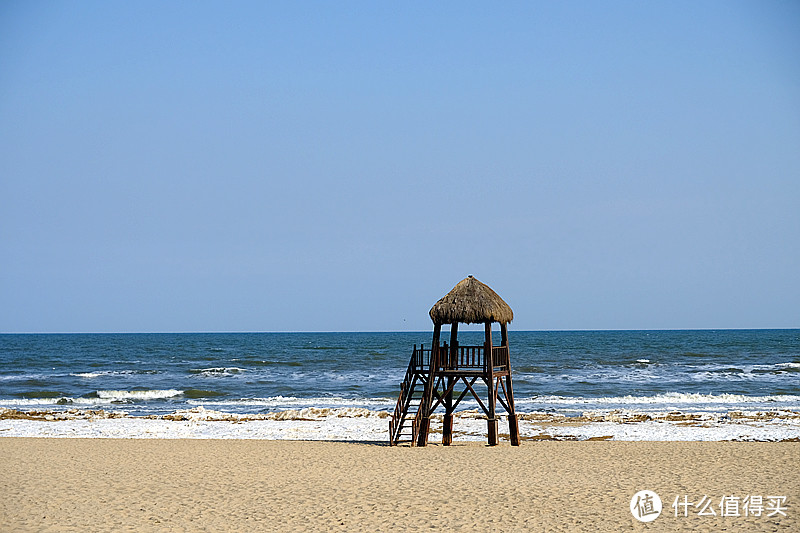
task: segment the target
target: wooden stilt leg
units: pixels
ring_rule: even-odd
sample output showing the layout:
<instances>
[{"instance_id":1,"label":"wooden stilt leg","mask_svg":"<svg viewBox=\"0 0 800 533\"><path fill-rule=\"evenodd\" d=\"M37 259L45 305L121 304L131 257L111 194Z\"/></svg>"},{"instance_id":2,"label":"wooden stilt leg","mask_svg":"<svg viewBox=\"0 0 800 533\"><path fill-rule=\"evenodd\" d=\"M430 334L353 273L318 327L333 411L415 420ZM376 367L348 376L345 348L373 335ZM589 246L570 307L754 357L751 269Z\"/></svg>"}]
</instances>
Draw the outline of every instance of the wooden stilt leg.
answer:
<instances>
[{"instance_id":1,"label":"wooden stilt leg","mask_svg":"<svg viewBox=\"0 0 800 533\"><path fill-rule=\"evenodd\" d=\"M417 442L418 446L426 446L428 442L429 431L430 427L430 410L433 405L433 390L436 385L436 377L439 366L439 342L441 329L441 325L435 323L429 366L428 380L420 408L424 411L420 419L420 424Z\"/></svg>"},{"instance_id":2,"label":"wooden stilt leg","mask_svg":"<svg viewBox=\"0 0 800 533\"><path fill-rule=\"evenodd\" d=\"M498 445L498 422L496 418L492 419L488 419L488 445L493 446Z\"/></svg>"},{"instance_id":3,"label":"wooden stilt leg","mask_svg":"<svg viewBox=\"0 0 800 533\"><path fill-rule=\"evenodd\" d=\"M442 444L445 446L449 446L452 442L453 419L453 415L444 415L443 426L443 433Z\"/></svg>"},{"instance_id":4,"label":"wooden stilt leg","mask_svg":"<svg viewBox=\"0 0 800 533\"><path fill-rule=\"evenodd\" d=\"M430 417L421 417L420 424L417 441L417 446L421 446L423 447L427 445L428 436L430 425Z\"/></svg>"},{"instance_id":5,"label":"wooden stilt leg","mask_svg":"<svg viewBox=\"0 0 800 533\"><path fill-rule=\"evenodd\" d=\"M513 446L519 446L520 442L519 435L519 430L518 421L516 413L508 415L509 425L509 429L511 444Z\"/></svg>"},{"instance_id":6,"label":"wooden stilt leg","mask_svg":"<svg viewBox=\"0 0 800 533\"><path fill-rule=\"evenodd\" d=\"M510 441L512 446L519 446L520 441L519 438L519 429L517 416L515 412L512 384L512 379L510 373L506 378L506 399L510 411L508 417Z\"/></svg>"},{"instance_id":7,"label":"wooden stilt leg","mask_svg":"<svg viewBox=\"0 0 800 533\"><path fill-rule=\"evenodd\" d=\"M449 446L452 442L453 418L453 394L452 390L454 377L447 377L445 384L447 392L444 401L445 410L446 412L443 421L443 430L442 445ZM447 353L447 363L444 367L451 371L457 366L456 359L457 361L458 341L457 342L458 322L451 325L451 331L449 353Z\"/></svg>"},{"instance_id":8,"label":"wooden stilt leg","mask_svg":"<svg viewBox=\"0 0 800 533\"><path fill-rule=\"evenodd\" d=\"M487 419L488 427L488 444L491 446L497 445L497 427L497 421L495 413L496 405L496 386L494 374L494 365L492 351L492 341L491 322L485 322L485 347L486 373L488 389L488 415Z\"/></svg>"},{"instance_id":9,"label":"wooden stilt leg","mask_svg":"<svg viewBox=\"0 0 800 533\"><path fill-rule=\"evenodd\" d=\"M453 378L449 376L446 381L446 387L449 392L447 394L445 398L445 405L446 413L443 420L443 431L442 444L445 446L449 446L452 442L453 418L453 394L452 392Z\"/></svg>"}]
</instances>

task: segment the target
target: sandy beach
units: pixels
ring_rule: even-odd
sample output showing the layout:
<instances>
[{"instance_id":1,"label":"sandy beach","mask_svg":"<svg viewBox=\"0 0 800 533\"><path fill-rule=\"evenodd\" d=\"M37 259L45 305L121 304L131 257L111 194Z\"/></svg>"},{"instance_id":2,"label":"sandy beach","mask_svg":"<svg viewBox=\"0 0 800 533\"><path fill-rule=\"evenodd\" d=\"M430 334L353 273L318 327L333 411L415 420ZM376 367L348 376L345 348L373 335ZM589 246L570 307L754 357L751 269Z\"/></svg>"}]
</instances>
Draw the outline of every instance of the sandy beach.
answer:
<instances>
[{"instance_id":1,"label":"sandy beach","mask_svg":"<svg viewBox=\"0 0 800 533\"><path fill-rule=\"evenodd\" d=\"M0 531L414 531L444 529L459 531L797 531L800 527L800 443L694 442L581 442L527 441L516 449L505 443L493 448L477 443L457 443L449 448L434 444L426 448L388 447L381 443L305 442L254 440L185 440L0 438ZM660 516L652 523L639 523L628 508L634 494L644 489L658 493L664 505ZM746 510L743 501L762 502L760 517L756 504ZM712 502L702 516L704 498ZM676 498L687 506L672 507Z\"/></svg>"}]
</instances>

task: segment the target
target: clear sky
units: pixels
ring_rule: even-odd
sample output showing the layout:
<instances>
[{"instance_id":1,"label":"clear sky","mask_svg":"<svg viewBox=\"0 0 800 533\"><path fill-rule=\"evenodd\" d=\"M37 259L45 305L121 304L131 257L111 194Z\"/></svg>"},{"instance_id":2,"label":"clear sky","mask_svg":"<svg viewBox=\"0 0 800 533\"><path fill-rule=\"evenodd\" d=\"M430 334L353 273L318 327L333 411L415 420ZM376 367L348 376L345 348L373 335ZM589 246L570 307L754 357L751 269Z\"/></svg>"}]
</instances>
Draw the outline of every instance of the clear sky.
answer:
<instances>
[{"instance_id":1,"label":"clear sky","mask_svg":"<svg viewBox=\"0 0 800 533\"><path fill-rule=\"evenodd\" d=\"M513 329L602 329L800 327L800 4L792 1L620 2L51 2L6 0L0 3L0 332L430 330L429 307L470 273L496 290L515 310Z\"/></svg>"}]
</instances>

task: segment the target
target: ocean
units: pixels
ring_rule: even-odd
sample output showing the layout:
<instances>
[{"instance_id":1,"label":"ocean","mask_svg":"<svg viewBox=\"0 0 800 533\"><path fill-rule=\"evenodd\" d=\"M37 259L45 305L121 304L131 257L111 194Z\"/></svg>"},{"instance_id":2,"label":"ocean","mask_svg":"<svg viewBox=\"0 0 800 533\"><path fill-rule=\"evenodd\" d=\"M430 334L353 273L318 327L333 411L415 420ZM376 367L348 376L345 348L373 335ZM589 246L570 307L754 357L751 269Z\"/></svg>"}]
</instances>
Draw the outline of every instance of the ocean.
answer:
<instances>
[{"instance_id":1,"label":"ocean","mask_svg":"<svg viewBox=\"0 0 800 533\"><path fill-rule=\"evenodd\" d=\"M196 333L167 334L0 334L0 411L15 412L79 413L91 410L117 413L121 417L158 417L184 411L221 413L250 419L291 410L325 409L328 417L348 412L391 413L414 345L430 345L432 332L400 332L396 333ZM509 338L517 412L579 418L590 413L701 413L721 419L735 411L800 413L800 330L584 331L509 331ZM470 331L458 333L461 344L482 344L483 332ZM477 407L465 401L464 410Z\"/></svg>"}]
</instances>

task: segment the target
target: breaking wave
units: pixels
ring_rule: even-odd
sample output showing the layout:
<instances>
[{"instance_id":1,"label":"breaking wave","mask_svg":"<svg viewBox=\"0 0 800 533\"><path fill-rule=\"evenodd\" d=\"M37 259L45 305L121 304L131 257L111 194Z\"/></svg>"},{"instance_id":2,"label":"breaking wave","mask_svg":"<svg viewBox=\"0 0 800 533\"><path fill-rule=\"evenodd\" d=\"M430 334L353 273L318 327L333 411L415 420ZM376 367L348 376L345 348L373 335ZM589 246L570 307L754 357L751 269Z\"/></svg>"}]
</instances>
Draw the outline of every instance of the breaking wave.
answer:
<instances>
[{"instance_id":1,"label":"breaking wave","mask_svg":"<svg viewBox=\"0 0 800 533\"><path fill-rule=\"evenodd\" d=\"M96 392L97 398L104 400L116 401L131 400L147 400L164 399L182 395L183 390L169 389L167 390L100 390Z\"/></svg>"},{"instance_id":2,"label":"breaking wave","mask_svg":"<svg viewBox=\"0 0 800 533\"><path fill-rule=\"evenodd\" d=\"M245 369L237 367L211 367L213 368L195 369L191 369L189 372L193 374L200 375L206 377L219 377L235 375L245 372Z\"/></svg>"},{"instance_id":3,"label":"breaking wave","mask_svg":"<svg viewBox=\"0 0 800 533\"><path fill-rule=\"evenodd\" d=\"M159 372L155 370L105 370L107 371L77 372L68 374L73 377L77 377L87 379L91 379L100 377L113 376L141 375L144 374L158 374Z\"/></svg>"},{"instance_id":4,"label":"breaking wave","mask_svg":"<svg viewBox=\"0 0 800 533\"><path fill-rule=\"evenodd\" d=\"M752 396L732 394L723 394L679 393L675 392L648 396L640 396L602 397L597 398L556 396L543 396L517 400L516 404L533 403L565 403L588 404L617 403L642 404L682 403L686 404L697 403L748 403L781 402L789 403L800 402L800 396L794 395Z\"/></svg>"}]
</instances>

